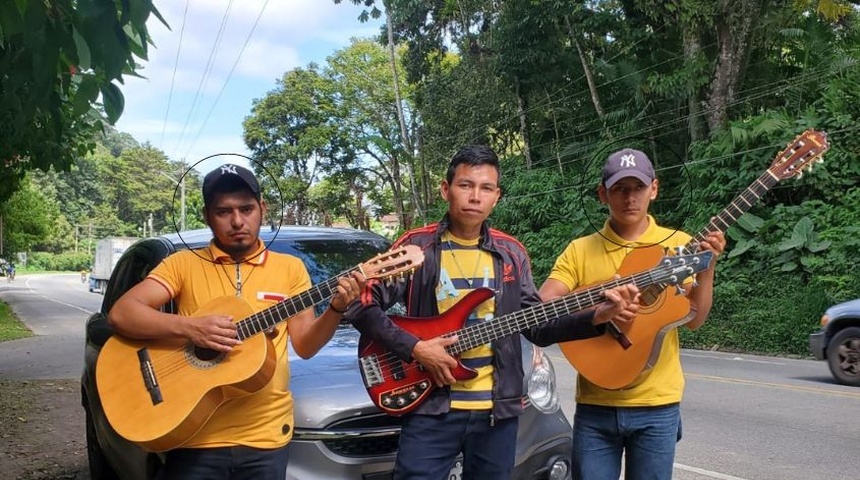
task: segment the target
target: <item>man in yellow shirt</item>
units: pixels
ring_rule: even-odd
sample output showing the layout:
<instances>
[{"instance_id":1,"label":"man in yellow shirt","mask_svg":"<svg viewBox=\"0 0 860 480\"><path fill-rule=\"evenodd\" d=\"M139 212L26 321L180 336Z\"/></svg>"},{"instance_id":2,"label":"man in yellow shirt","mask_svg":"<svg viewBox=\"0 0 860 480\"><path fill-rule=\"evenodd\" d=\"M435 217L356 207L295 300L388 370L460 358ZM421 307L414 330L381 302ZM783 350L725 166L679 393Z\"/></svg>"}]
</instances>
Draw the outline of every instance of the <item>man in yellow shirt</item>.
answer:
<instances>
[{"instance_id":1,"label":"man in yellow shirt","mask_svg":"<svg viewBox=\"0 0 860 480\"><path fill-rule=\"evenodd\" d=\"M676 444L681 437L680 403L684 387L677 328L672 328L664 337L658 360L651 370L631 385L619 390L607 390L593 384L579 374L577 380L577 403L573 429L573 477L588 480L617 480L621 472L622 453L625 457L625 479L630 480L662 480L671 478ZM659 226L648 212L649 204L657 197L659 184L649 158L641 150L625 149L609 155L603 169L602 181L597 190L600 201L609 207L609 217L601 231L573 240L558 258L550 275L538 292L544 302L562 296L579 287L608 280L618 270L626 256L636 248L658 244L667 247L683 246L692 238L685 233ZM685 326L694 330L703 324L712 306L714 272L713 267L697 275L697 285L689 289L688 296L694 316ZM725 249L725 238L718 232L709 235L699 243L700 250L710 250L717 256Z\"/></svg>"},{"instance_id":2,"label":"man in yellow shirt","mask_svg":"<svg viewBox=\"0 0 860 480\"><path fill-rule=\"evenodd\" d=\"M138 339L184 338L200 347L228 353L239 344L236 325L230 316L213 314L193 316L199 308L213 299L233 296L244 299L256 313L273 305L276 299L294 297L312 286L305 265L296 257L268 251L258 236L266 211L266 203L261 200L259 183L251 172L240 166L228 164L215 169L205 176L202 189L204 201L203 216L215 237L207 248L182 251L168 257L141 282L123 295L109 312L108 320L120 335ZM349 303L356 299L365 281L360 274L341 279L327 310L316 319L312 308L307 308L268 333L277 354L275 372L268 384L254 394L229 400L220 406L202 428L181 448L168 451L160 479L206 480L248 479L283 480L288 462L288 446L293 431L293 402L289 387L288 340L301 358L310 358L331 338ZM172 299L177 302L178 315L163 313L158 309Z\"/></svg>"}]
</instances>

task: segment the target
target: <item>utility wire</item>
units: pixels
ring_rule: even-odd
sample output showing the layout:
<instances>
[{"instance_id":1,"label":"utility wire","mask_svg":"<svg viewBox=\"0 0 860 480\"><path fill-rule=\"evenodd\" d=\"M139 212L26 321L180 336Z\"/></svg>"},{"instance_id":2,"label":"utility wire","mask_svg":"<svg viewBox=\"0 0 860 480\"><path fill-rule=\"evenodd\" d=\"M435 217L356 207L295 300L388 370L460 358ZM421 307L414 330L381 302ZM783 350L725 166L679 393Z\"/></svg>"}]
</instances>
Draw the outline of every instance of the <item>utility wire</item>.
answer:
<instances>
[{"instance_id":1,"label":"utility wire","mask_svg":"<svg viewBox=\"0 0 860 480\"><path fill-rule=\"evenodd\" d=\"M182 129L180 136L174 149L174 155L178 151L186 131L196 107L205 83L207 82L221 41L233 2L233 0L230 0L224 14L212 48L204 71L199 83L190 108Z\"/></svg>"},{"instance_id":2,"label":"utility wire","mask_svg":"<svg viewBox=\"0 0 860 480\"><path fill-rule=\"evenodd\" d=\"M175 58L168 99L165 114L159 145L159 147L163 152L164 146L164 138L169 116L170 107L175 84L175 80L178 66L184 33L185 26L190 0L186 0L180 32L179 42Z\"/></svg>"},{"instance_id":3,"label":"utility wire","mask_svg":"<svg viewBox=\"0 0 860 480\"><path fill-rule=\"evenodd\" d=\"M191 150L197 142L208 121L211 116L221 97L239 62L252 36L255 31L262 16L270 0L266 0L263 5L254 23L245 40L239 53L234 62L213 103L205 117L193 140L186 151L186 157L188 156Z\"/></svg>"}]
</instances>

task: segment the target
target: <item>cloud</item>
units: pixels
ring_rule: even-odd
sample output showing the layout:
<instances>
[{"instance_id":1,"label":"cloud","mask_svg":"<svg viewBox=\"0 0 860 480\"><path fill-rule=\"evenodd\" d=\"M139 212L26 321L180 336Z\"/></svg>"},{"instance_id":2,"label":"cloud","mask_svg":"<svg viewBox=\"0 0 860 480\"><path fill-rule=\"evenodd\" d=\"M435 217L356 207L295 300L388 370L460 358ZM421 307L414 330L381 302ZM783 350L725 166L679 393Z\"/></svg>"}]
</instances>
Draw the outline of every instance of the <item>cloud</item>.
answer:
<instances>
[{"instance_id":1,"label":"cloud","mask_svg":"<svg viewBox=\"0 0 860 480\"><path fill-rule=\"evenodd\" d=\"M302 66L296 48L286 45L281 45L265 40L251 41L246 48L238 65L236 73L243 76L260 78L268 80L274 84L275 79L280 78L284 72Z\"/></svg>"},{"instance_id":2,"label":"cloud","mask_svg":"<svg viewBox=\"0 0 860 480\"><path fill-rule=\"evenodd\" d=\"M362 25L357 19L361 9L347 0L336 6L332 0L190 0L160 2L157 7L170 26L170 30L152 15L147 24L153 45L149 49L149 58L138 72L146 78L127 77L121 87L127 106L116 128L133 135L139 142L149 141L173 158L200 158L221 151L230 151L247 154L242 139L242 120L249 114L253 100L262 97L276 86L276 82L286 71L314 62L324 65L326 57L349 44L351 38L377 35L381 20ZM265 5L265 9L255 28L254 24Z\"/></svg>"}]
</instances>

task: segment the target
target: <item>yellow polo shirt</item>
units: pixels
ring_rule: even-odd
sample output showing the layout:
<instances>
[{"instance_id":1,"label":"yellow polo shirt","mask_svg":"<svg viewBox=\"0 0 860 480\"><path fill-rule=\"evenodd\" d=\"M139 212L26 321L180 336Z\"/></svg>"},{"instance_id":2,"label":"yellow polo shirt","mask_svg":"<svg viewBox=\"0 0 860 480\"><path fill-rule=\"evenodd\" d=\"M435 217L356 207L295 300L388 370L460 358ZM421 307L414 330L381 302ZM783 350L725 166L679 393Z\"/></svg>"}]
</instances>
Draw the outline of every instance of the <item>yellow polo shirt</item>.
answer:
<instances>
[{"instance_id":1,"label":"yellow polo shirt","mask_svg":"<svg viewBox=\"0 0 860 480\"><path fill-rule=\"evenodd\" d=\"M248 302L255 313L275 305L280 300L300 294L311 287L310 277L302 261L297 257L271 252L259 241L256 251L238 266L232 258L212 243L207 248L181 251L169 256L147 276L164 286L176 302L179 315L191 316L203 305L218 297L236 297L237 276L241 281L241 298ZM203 448L242 445L260 448L276 448L289 443L293 432L293 399L289 389L288 336L285 324L281 323L277 329L277 335L272 339L277 356L275 372L271 380L257 393L227 401L218 408L207 423L183 447Z\"/></svg>"},{"instance_id":2,"label":"yellow polo shirt","mask_svg":"<svg viewBox=\"0 0 860 480\"><path fill-rule=\"evenodd\" d=\"M548 278L562 282L571 290L588 285L601 283L610 280L620 267L626 256L637 247L645 247L657 244L667 247L683 246L692 238L684 232L658 226L652 216L648 215L649 226L637 241L631 242L620 237L612 230L607 221L600 232L573 240L558 258ZM627 407L665 405L681 401L685 384L680 361L680 349L677 328L673 328L665 334L659 358L648 374L641 377L631 385L620 390L607 390L595 385L578 374L576 402L593 405Z\"/></svg>"}]
</instances>

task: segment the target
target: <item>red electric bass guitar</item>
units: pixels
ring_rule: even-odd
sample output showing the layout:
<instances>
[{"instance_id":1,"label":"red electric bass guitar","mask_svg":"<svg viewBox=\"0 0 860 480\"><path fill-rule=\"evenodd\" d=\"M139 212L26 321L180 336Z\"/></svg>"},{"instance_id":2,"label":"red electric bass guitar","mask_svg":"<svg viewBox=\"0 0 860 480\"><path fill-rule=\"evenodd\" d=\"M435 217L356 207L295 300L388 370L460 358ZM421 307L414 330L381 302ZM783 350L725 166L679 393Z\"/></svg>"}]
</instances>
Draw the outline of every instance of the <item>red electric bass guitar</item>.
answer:
<instances>
[{"instance_id":1,"label":"red electric bass guitar","mask_svg":"<svg viewBox=\"0 0 860 480\"><path fill-rule=\"evenodd\" d=\"M448 353L455 357L470 349L533 327L541 326L549 321L596 305L604 301L602 291L613 287L633 283L641 290L652 284L679 285L688 277L708 268L713 256L711 251L688 255L665 257L652 269L614 280L537 305L467 327L463 327L471 312L495 293L489 288L475 289L440 316L419 318L391 316L395 324L423 340L439 337L457 336L457 342L447 347ZM436 387L430 376L417 361L405 362L382 345L362 335L358 346L360 370L366 387L373 403L388 414L400 415L413 411ZM475 377L478 373L459 362L452 375L459 380L467 380Z\"/></svg>"}]
</instances>

